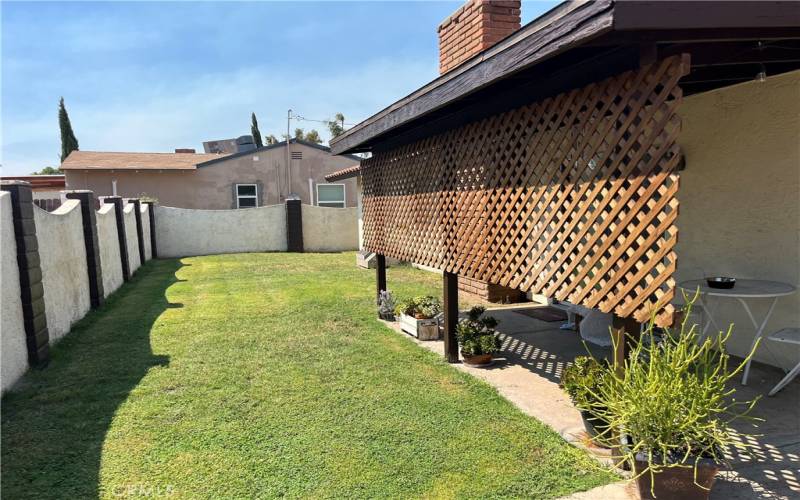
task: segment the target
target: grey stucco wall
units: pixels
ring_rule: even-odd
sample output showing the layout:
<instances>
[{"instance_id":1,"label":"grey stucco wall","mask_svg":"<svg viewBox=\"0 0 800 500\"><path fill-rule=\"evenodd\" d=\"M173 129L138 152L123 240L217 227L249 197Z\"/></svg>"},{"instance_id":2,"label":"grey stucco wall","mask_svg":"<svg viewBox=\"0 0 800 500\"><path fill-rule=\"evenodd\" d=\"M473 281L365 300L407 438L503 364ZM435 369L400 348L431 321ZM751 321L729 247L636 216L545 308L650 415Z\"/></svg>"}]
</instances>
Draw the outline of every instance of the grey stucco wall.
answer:
<instances>
[{"instance_id":1,"label":"grey stucco wall","mask_svg":"<svg viewBox=\"0 0 800 500\"><path fill-rule=\"evenodd\" d=\"M140 267L141 263L139 254L138 239L138 234L136 228L136 223L134 210L135 208L133 204L126 203L123 210L129 265L130 275L133 276L134 272Z\"/></svg>"},{"instance_id":2,"label":"grey stucco wall","mask_svg":"<svg viewBox=\"0 0 800 500\"><path fill-rule=\"evenodd\" d=\"M141 204L141 216L143 232L143 237L145 253L145 261L152 260L152 252L150 234L150 225L149 214L150 206L147 204Z\"/></svg>"},{"instance_id":3,"label":"grey stucco wall","mask_svg":"<svg viewBox=\"0 0 800 500\"><path fill-rule=\"evenodd\" d=\"M236 210L196 210L157 206L155 214L158 252L160 257L176 257L244 252L286 251L286 209L284 204L265 207Z\"/></svg>"},{"instance_id":4,"label":"grey stucco wall","mask_svg":"<svg viewBox=\"0 0 800 500\"><path fill-rule=\"evenodd\" d=\"M90 309L89 285L80 204L79 200L68 200L55 211L49 213L34 206L34 214L41 264L47 322L51 343L58 340L69 332L71 325L85 315Z\"/></svg>"},{"instance_id":5,"label":"grey stucco wall","mask_svg":"<svg viewBox=\"0 0 800 500\"><path fill-rule=\"evenodd\" d=\"M117 233L117 227L114 209L114 206L110 204L104 204L97 212L96 216L100 257L103 279L104 295L107 297L121 286L123 282L122 270Z\"/></svg>"},{"instance_id":6,"label":"grey stucco wall","mask_svg":"<svg viewBox=\"0 0 800 500\"><path fill-rule=\"evenodd\" d=\"M781 281L797 286L800 281L800 70L757 82L750 82L686 98L678 109L684 123L678 141L685 155L686 165L680 179L676 282L700 277L706 274ZM733 322L734 330L729 347L730 352L743 357L748 351L754 335L754 328L740 305L735 300L725 300L715 316L722 326ZM800 326L800 294L780 299L766 330L771 331L784 327ZM798 349L764 341L754 359L789 369L797 363ZM752 300L753 312L760 322L769 305L769 299Z\"/></svg>"},{"instance_id":7,"label":"grey stucco wall","mask_svg":"<svg viewBox=\"0 0 800 500\"><path fill-rule=\"evenodd\" d=\"M0 261L0 288L1 292L0 297L0 371L1 390L4 392L15 383L27 369L28 365L26 344L21 301L20 296L19 273L16 252L16 247L11 208L11 195L7 192L0 192Z\"/></svg>"},{"instance_id":8,"label":"grey stucco wall","mask_svg":"<svg viewBox=\"0 0 800 500\"><path fill-rule=\"evenodd\" d=\"M358 211L357 207L347 208L330 208L306 205L302 205L303 241L305 251L312 252L333 252L353 250L358 249Z\"/></svg>"}]
</instances>

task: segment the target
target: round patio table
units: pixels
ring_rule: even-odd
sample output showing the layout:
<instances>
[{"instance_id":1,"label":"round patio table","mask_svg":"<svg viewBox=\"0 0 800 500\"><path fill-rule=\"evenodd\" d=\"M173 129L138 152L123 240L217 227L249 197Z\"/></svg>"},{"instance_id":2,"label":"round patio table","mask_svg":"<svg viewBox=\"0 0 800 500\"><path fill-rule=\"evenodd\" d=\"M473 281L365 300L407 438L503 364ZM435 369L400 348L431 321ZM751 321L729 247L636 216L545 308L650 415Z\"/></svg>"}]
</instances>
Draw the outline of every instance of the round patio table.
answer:
<instances>
[{"instance_id":1,"label":"round patio table","mask_svg":"<svg viewBox=\"0 0 800 500\"><path fill-rule=\"evenodd\" d=\"M714 317L719 300L709 301L710 297L721 299L734 299L739 302L747 314L755 329L755 334L751 347L751 351L758 341L764 334L764 330L780 297L791 295L796 292L796 288L791 284L773 281L761 280L737 279L734 287L730 289L720 289L709 287L705 279L700 279L682 282L678 286L691 296L699 290L698 301L705 311L709 321L704 326L699 340L704 341L708 327L713 324L717 331L721 331ZM753 314L748 302L754 299L772 299L768 310L762 321L758 322ZM743 375L742 384L746 385L750 367L751 358L747 362Z\"/></svg>"}]
</instances>

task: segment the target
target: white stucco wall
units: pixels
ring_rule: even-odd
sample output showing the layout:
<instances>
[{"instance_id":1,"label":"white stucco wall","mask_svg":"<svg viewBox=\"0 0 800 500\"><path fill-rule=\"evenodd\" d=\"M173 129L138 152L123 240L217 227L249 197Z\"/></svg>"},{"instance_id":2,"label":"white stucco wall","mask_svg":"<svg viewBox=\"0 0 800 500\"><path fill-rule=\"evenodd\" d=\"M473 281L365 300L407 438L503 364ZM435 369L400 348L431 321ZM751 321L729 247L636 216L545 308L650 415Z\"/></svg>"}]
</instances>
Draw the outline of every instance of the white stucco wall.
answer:
<instances>
[{"instance_id":1,"label":"white stucco wall","mask_svg":"<svg viewBox=\"0 0 800 500\"><path fill-rule=\"evenodd\" d=\"M287 251L285 205L281 204L258 208L237 210L205 210L185 209L157 206L155 214L157 242L159 257L175 257L243 252Z\"/></svg>"},{"instance_id":2,"label":"white stucco wall","mask_svg":"<svg viewBox=\"0 0 800 500\"><path fill-rule=\"evenodd\" d=\"M69 332L71 324L83 317L89 311L90 305L89 287L80 203L78 200L67 200L56 211L49 213L34 206L34 214L41 264L47 322L51 343L58 340Z\"/></svg>"},{"instance_id":3,"label":"white stucco wall","mask_svg":"<svg viewBox=\"0 0 800 500\"><path fill-rule=\"evenodd\" d=\"M145 253L145 261L148 261L152 259L152 252L150 234L150 228L149 211L150 209L148 204L141 204L141 216L143 232L143 238Z\"/></svg>"},{"instance_id":4,"label":"white stucco wall","mask_svg":"<svg viewBox=\"0 0 800 500\"><path fill-rule=\"evenodd\" d=\"M769 77L765 83L751 82L686 98L678 110L684 122L679 142L685 155L686 169L681 173L679 220L678 267L676 281L715 275L783 281L797 286L800 281L800 70L779 76ZM739 303L727 300L715 317L736 325L730 346L731 353L743 356L748 350L755 331ZM800 326L800 295L781 298L767 329L772 330L788 326ZM796 347L775 343L759 348L756 360L789 368L796 365L799 353ZM770 300L759 300L753 311L759 321L766 312Z\"/></svg>"},{"instance_id":5,"label":"white stucco wall","mask_svg":"<svg viewBox=\"0 0 800 500\"><path fill-rule=\"evenodd\" d=\"M332 252L352 250L358 249L358 207L346 208L332 208L307 205L302 204L303 243L304 251L311 252Z\"/></svg>"},{"instance_id":6,"label":"white stucco wall","mask_svg":"<svg viewBox=\"0 0 800 500\"><path fill-rule=\"evenodd\" d=\"M107 297L116 290L123 284L122 267L121 265L114 205L110 204L103 204L96 214L100 258L102 271L104 294Z\"/></svg>"},{"instance_id":7,"label":"white stucco wall","mask_svg":"<svg viewBox=\"0 0 800 500\"><path fill-rule=\"evenodd\" d=\"M26 343L20 294L19 275L16 253L16 246L11 209L11 195L7 192L0 192L0 303L0 363L0 385L3 393L16 382L28 368Z\"/></svg>"},{"instance_id":8,"label":"white stucco wall","mask_svg":"<svg viewBox=\"0 0 800 500\"><path fill-rule=\"evenodd\" d=\"M125 229L128 255L130 276L133 276L134 272L139 268L141 264L139 255L138 238L134 209L135 209L134 205L126 203L123 209Z\"/></svg>"}]
</instances>

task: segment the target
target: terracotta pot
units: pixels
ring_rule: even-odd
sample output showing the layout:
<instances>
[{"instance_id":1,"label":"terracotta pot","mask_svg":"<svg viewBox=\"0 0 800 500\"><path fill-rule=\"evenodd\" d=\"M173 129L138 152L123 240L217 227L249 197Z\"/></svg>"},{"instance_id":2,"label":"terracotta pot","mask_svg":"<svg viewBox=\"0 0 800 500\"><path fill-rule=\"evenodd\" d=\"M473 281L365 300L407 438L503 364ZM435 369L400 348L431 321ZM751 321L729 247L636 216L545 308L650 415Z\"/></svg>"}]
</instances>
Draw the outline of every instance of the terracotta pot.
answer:
<instances>
[{"instance_id":1,"label":"terracotta pot","mask_svg":"<svg viewBox=\"0 0 800 500\"><path fill-rule=\"evenodd\" d=\"M475 355L471 356L467 355L462 352L462 355L464 359L464 363L471 366L482 366L486 365L491 364L492 360L492 354L487 354Z\"/></svg>"},{"instance_id":2,"label":"terracotta pot","mask_svg":"<svg viewBox=\"0 0 800 500\"><path fill-rule=\"evenodd\" d=\"M426 315L420 313L416 313L414 316L415 319L432 319L427 316L424 316Z\"/></svg>"},{"instance_id":3,"label":"terracotta pot","mask_svg":"<svg viewBox=\"0 0 800 500\"><path fill-rule=\"evenodd\" d=\"M697 474L697 484L695 484L694 471L694 459L686 464L692 467L671 468L665 469L661 472L654 475L653 479L655 484L651 491L651 474L648 472L636 479L641 499L670 500L705 500L709 498L710 491L715 481L715 477L720 467L718 463L709 458L699 458ZM638 474L647 467L647 456L640 452L634 462L634 473ZM701 488L698 484L706 488Z\"/></svg>"}]
</instances>

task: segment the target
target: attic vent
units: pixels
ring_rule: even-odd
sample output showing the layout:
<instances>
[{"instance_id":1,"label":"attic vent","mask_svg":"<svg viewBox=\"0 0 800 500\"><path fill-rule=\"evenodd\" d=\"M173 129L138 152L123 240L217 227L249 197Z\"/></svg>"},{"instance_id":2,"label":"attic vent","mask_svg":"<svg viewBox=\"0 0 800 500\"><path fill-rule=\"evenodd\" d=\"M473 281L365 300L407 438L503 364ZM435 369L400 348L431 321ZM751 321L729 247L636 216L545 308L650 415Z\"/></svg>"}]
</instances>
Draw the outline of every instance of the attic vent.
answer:
<instances>
[{"instance_id":1,"label":"attic vent","mask_svg":"<svg viewBox=\"0 0 800 500\"><path fill-rule=\"evenodd\" d=\"M295 151L291 152L291 159L296 160L302 160L303 156L302 155L302 151Z\"/></svg>"}]
</instances>

